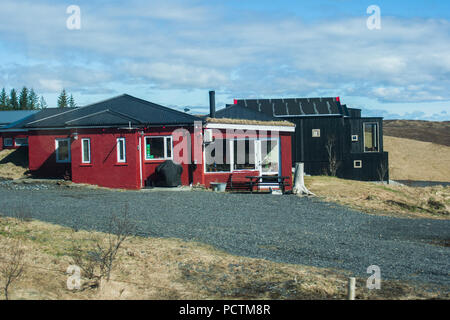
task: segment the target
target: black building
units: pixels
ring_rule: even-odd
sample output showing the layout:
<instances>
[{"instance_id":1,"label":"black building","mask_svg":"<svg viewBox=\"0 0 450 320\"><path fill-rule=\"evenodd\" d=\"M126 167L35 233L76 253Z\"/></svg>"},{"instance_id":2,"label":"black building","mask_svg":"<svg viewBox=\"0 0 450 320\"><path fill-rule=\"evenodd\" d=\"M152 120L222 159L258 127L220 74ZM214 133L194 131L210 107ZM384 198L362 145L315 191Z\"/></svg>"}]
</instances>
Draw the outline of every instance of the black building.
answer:
<instances>
[{"instance_id":1,"label":"black building","mask_svg":"<svg viewBox=\"0 0 450 320\"><path fill-rule=\"evenodd\" d=\"M215 118L237 118L259 120L270 120L286 120L296 124L296 130L292 137L292 151L293 163L302 161L305 165L305 172L312 175L333 174L334 170L336 176L349 179L369 181L378 181L384 174L384 180L389 180L388 163L388 153L383 151L383 123L381 117L362 118L360 109L349 108L340 103L340 98L301 98L279 99L253 99L235 100L234 105L228 105L223 109L216 111Z\"/></svg>"}]
</instances>

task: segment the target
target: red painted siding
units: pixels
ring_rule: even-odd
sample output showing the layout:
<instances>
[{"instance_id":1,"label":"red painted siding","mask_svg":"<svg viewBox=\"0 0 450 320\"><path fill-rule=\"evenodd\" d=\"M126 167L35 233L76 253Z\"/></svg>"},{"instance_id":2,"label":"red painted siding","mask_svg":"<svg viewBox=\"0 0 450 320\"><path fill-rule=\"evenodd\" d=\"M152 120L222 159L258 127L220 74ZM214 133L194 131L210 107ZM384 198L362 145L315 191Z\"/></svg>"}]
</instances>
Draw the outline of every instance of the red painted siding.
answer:
<instances>
[{"instance_id":1,"label":"red painted siding","mask_svg":"<svg viewBox=\"0 0 450 320\"><path fill-rule=\"evenodd\" d=\"M66 171L70 172L70 163L56 163L55 142L56 138L70 138L70 131L50 132L31 132L29 135L29 169L35 175L41 177L63 177Z\"/></svg>"},{"instance_id":2,"label":"red painted siding","mask_svg":"<svg viewBox=\"0 0 450 320\"><path fill-rule=\"evenodd\" d=\"M72 143L72 181L76 183L84 183L113 188L140 189L138 146L138 137L136 132L131 132L123 130L107 130L97 129L95 130L78 130L78 139ZM82 163L82 148L81 144L83 138L89 138L90 142L91 162L88 164ZM117 158L117 138L125 138L126 163L118 163Z\"/></svg>"}]
</instances>

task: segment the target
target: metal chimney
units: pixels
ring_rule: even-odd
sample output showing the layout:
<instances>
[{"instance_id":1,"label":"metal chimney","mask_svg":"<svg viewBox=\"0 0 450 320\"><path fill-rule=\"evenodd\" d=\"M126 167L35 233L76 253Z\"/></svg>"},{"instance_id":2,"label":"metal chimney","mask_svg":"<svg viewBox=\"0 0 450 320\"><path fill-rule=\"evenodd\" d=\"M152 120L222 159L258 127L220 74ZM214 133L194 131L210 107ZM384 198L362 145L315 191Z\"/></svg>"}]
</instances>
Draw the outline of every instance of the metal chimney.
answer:
<instances>
[{"instance_id":1,"label":"metal chimney","mask_svg":"<svg viewBox=\"0 0 450 320\"><path fill-rule=\"evenodd\" d=\"M209 91L210 110L210 116L211 118L215 118L215 91Z\"/></svg>"}]
</instances>

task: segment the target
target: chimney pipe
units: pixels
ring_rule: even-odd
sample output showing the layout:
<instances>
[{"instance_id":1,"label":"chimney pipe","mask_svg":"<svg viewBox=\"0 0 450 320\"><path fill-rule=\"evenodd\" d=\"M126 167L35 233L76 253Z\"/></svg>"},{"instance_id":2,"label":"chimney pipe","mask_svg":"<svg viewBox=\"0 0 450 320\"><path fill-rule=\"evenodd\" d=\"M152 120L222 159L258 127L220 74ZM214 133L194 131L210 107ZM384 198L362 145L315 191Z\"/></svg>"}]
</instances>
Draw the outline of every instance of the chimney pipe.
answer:
<instances>
[{"instance_id":1,"label":"chimney pipe","mask_svg":"<svg viewBox=\"0 0 450 320\"><path fill-rule=\"evenodd\" d=\"M211 118L215 118L215 91L209 91L210 110L210 116Z\"/></svg>"}]
</instances>

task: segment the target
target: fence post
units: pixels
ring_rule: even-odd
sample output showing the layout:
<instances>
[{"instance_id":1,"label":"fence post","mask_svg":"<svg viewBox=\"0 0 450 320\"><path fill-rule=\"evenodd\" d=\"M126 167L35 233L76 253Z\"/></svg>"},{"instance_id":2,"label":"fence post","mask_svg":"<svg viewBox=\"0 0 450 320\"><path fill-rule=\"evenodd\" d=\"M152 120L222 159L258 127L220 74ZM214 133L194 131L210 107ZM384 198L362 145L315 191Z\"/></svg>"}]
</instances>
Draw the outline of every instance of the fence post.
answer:
<instances>
[{"instance_id":1,"label":"fence post","mask_svg":"<svg viewBox=\"0 0 450 320\"><path fill-rule=\"evenodd\" d=\"M348 281L348 300L355 300L355 292L356 278L352 277L350 277Z\"/></svg>"}]
</instances>

